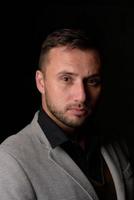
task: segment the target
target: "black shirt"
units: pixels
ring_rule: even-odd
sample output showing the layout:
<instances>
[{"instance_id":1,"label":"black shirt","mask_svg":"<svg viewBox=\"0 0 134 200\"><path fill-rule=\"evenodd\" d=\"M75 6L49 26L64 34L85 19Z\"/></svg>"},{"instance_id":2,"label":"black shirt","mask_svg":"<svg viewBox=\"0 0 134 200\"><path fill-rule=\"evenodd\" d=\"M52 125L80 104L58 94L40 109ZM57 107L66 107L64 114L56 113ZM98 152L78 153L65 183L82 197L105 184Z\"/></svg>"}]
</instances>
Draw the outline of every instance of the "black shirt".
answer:
<instances>
[{"instance_id":1,"label":"black shirt","mask_svg":"<svg viewBox=\"0 0 134 200\"><path fill-rule=\"evenodd\" d=\"M39 113L38 120L38 122L40 126L45 134L52 147L53 148L57 148L55 147L59 146L64 149L73 160L80 168L93 185L97 193L100 198L101 199L105 200L105 199L108 194L109 197L109 191L110 190L110 193L114 192L113 193L112 197L113 196L110 200L116 200L114 186L109 171L102 157L100 150L101 141L99 137L94 133L94 136L91 132L92 128L89 130L90 126L89 122L87 127L86 124L83 128L82 126L82 131L85 137L87 137L86 140L86 147L84 151L79 144L74 140L70 139L67 134L65 134L61 128L41 109ZM104 179L105 174L107 176L111 178L107 180L110 181L110 189L108 191L108 189L106 188L108 184L106 184L106 187L105 186L106 181ZM105 171L108 171L107 175L105 173ZM112 185L111 187L111 183L112 181ZM89 133L90 130L90 135ZM112 192L111 190L112 187ZM107 191L104 190L106 189Z\"/></svg>"}]
</instances>

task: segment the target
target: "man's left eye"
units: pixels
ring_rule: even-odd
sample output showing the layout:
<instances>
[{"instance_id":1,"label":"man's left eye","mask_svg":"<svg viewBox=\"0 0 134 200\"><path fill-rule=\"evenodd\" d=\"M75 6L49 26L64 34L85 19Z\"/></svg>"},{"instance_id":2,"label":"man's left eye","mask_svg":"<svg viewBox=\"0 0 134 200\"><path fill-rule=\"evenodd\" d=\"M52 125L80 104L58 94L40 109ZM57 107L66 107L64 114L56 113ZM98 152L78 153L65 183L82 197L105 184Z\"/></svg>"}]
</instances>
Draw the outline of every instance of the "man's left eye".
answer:
<instances>
[{"instance_id":1,"label":"man's left eye","mask_svg":"<svg viewBox=\"0 0 134 200\"><path fill-rule=\"evenodd\" d=\"M100 78L92 78L93 79L89 79L87 82L87 85L92 86L96 86L100 84L101 80Z\"/></svg>"}]
</instances>

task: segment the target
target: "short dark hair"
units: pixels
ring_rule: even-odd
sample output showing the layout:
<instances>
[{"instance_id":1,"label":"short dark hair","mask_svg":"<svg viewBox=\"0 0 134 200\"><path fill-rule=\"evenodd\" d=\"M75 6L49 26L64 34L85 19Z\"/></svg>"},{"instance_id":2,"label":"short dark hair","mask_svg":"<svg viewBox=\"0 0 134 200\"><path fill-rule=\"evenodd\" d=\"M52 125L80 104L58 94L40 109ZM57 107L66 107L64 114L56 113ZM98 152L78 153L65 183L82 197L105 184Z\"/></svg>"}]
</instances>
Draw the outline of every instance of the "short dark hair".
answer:
<instances>
[{"instance_id":1,"label":"short dark hair","mask_svg":"<svg viewBox=\"0 0 134 200\"><path fill-rule=\"evenodd\" d=\"M40 54L39 63L39 69L43 68L42 67L42 64L47 54L52 48L57 47L66 46L72 49L76 48L82 50L96 50L99 54L100 57L100 51L98 43L96 46L96 42L92 36L92 35L89 36L86 31L78 29L60 29L58 30L57 30L48 35L46 39L44 41L42 45Z\"/></svg>"}]
</instances>

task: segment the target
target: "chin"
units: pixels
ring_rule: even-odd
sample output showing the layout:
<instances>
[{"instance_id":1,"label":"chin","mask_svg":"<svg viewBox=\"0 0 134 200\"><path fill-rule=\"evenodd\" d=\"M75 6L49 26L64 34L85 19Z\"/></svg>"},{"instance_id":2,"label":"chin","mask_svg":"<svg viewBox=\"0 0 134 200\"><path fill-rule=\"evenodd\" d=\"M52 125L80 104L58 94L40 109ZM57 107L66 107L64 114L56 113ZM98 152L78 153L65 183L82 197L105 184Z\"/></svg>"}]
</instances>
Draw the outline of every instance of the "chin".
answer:
<instances>
[{"instance_id":1,"label":"chin","mask_svg":"<svg viewBox=\"0 0 134 200\"><path fill-rule=\"evenodd\" d=\"M70 123L67 124L69 125L74 128L75 128L79 127L83 125L86 119L87 118L82 118L84 119L76 120L70 120Z\"/></svg>"}]
</instances>

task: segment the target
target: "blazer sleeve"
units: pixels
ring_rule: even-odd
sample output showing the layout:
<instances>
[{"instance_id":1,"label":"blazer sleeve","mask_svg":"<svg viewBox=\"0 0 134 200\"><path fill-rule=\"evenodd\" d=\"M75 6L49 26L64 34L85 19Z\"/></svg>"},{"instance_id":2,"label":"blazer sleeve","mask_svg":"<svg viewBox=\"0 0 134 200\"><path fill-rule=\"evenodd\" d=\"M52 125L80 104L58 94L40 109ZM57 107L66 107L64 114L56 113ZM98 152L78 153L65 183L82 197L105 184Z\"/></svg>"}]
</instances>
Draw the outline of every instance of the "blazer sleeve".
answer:
<instances>
[{"instance_id":1,"label":"blazer sleeve","mask_svg":"<svg viewBox=\"0 0 134 200\"><path fill-rule=\"evenodd\" d=\"M8 153L3 151L4 150L0 150L0 199L3 200L25 200L34 200L36 199L34 191L30 182L24 170L20 165L18 161L12 156Z\"/></svg>"}]
</instances>

